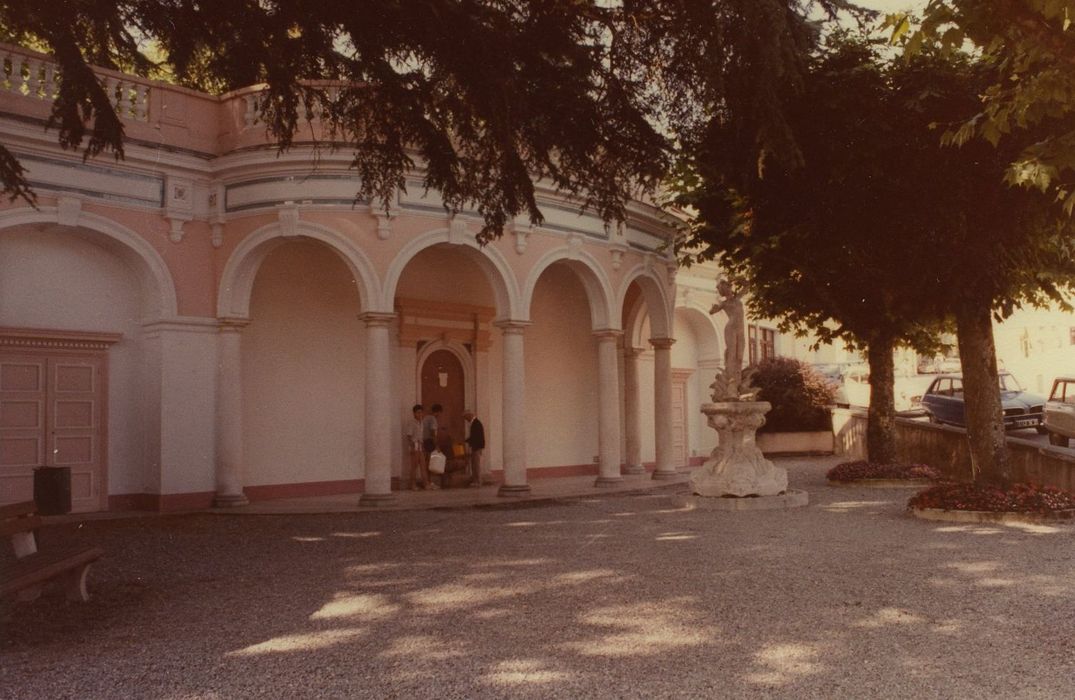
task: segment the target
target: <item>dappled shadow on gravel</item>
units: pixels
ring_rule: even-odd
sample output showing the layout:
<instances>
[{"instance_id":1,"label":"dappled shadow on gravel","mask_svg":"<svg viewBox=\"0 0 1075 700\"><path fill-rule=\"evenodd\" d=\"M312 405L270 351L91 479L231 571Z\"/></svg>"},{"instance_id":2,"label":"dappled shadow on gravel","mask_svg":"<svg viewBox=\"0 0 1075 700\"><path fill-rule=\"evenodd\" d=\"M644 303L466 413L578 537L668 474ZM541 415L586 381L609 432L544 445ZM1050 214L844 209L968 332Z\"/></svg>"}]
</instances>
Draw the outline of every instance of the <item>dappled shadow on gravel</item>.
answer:
<instances>
[{"instance_id":1,"label":"dappled shadow on gravel","mask_svg":"<svg viewBox=\"0 0 1075 700\"><path fill-rule=\"evenodd\" d=\"M695 509L685 487L654 493L548 502L539 507L292 516L199 515L98 522L44 529L43 539L73 538L100 545L107 554L91 573L92 602L68 605L54 590L35 603L6 607L0 633L1 697L152 697L185 698L276 696L431 697L730 696L755 694L822 697L913 696L1071 697L1075 692L1071 625L1075 620L1075 530L1066 525L1037 531L999 526L958 528L911 519L902 511L908 492L826 487L823 461L805 460L791 468L793 486L810 491L811 506L790 511L729 513Z\"/></svg>"}]
</instances>

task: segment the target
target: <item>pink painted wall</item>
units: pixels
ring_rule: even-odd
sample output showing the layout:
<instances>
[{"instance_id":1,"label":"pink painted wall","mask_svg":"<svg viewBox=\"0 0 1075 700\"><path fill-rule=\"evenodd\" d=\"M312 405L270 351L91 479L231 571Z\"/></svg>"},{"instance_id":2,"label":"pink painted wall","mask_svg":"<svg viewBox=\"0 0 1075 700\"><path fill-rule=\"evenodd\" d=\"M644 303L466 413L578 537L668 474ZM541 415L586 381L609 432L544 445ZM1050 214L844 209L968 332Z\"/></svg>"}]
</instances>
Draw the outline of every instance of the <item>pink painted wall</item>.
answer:
<instances>
[{"instance_id":1,"label":"pink painted wall","mask_svg":"<svg viewBox=\"0 0 1075 700\"><path fill-rule=\"evenodd\" d=\"M291 241L270 253L257 275L251 305L251 323L244 329L242 337L246 484L255 485L354 479L363 477L365 328L358 318L358 298L349 271L334 252L317 242ZM378 410L391 410L388 402Z\"/></svg>"},{"instance_id":2,"label":"pink painted wall","mask_svg":"<svg viewBox=\"0 0 1075 700\"><path fill-rule=\"evenodd\" d=\"M526 330L527 449L530 467L592 464L598 449L598 392L596 350L586 293L574 272L566 267L554 264L544 272L538 282L531 311L532 326Z\"/></svg>"},{"instance_id":3,"label":"pink painted wall","mask_svg":"<svg viewBox=\"0 0 1075 700\"><path fill-rule=\"evenodd\" d=\"M143 298L146 294L129 262L101 243L100 237L92 234L76 235L69 230L26 226L0 231L0 326L8 326L121 333L124 337L109 350L109 494L139 493L154 485L154 478L145 468L145 444L142 365L143 359L142 327Z\"/></svg>"}]
</instances>

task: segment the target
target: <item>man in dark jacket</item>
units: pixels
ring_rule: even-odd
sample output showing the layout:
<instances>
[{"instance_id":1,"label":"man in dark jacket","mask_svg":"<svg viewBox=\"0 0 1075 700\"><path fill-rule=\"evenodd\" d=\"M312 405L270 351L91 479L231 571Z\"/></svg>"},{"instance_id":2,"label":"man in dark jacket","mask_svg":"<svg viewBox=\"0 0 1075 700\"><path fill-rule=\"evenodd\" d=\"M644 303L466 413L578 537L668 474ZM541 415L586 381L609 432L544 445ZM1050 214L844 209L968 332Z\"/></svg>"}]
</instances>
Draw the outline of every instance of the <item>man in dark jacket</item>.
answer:
<instances>
[{"instance_id":1,"label":"man in dark jacket","mask_svg":"<svg viewBox=\"0 0 1075 700\"><path fill-rule=\"evenodd\" d=\"M466 426L466 443L469 449L470 485L477 486L494 483L490 475L486 474L483 479L481 467L482 455L485 445L484 427L480 420L476 418L474 412L468 409L463 415Z\"/></svg>"}]
</instances>

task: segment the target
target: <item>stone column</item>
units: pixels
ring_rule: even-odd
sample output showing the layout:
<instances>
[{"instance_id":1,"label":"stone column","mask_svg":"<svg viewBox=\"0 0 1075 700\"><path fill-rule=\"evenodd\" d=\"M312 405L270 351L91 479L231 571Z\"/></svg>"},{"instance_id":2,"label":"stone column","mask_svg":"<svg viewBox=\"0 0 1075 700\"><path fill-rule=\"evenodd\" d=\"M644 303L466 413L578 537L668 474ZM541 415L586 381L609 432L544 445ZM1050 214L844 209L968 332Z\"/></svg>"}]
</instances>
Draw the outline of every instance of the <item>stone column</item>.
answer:
<instances>
[{"instance_id":1,"label":"stone column","mask_svg":"<svg viewBox=\"0 0 1075 700\"><path fill-rule=\"evenodd\" d=\"M602 330L594 333L597 343L599 394L598 419L599 473L594 486L605 486L623 482L620 470L620 438L618 346L622 332L613 330Z\"/></svg>"},{"instance_id":2,"label":"stone column","mask_svg":"<svg viewBox=\"0 0 1075 700\"><path fill-rule=\"evenodd\" d=\"M652 477L657 480L674 478L678 474L673 463L672 426L672 392L671 347L676 340L669 338L653 338L649 340L654 349L655 360L654 364L655 374L654 378L655 398L654 404L655 416L655 436L656 468Z\"/></svg>"},{"instance_id":3,"label":"stone column","mask_svg":"<svg viewBox=\"0 0 1075 700\"><path fill-rule=\"evenodd\" d=\"M245 505L249 502L243 491L243 406L241 344L241 330L249 323L249 319L229 318L220 320L218 339L218 362L216 416L217 429L216 436L217 459L216 464L216 494L214 500L214 507L229 507Z\"/></svg>"},{"instance_id":4,"label":"stone column","mask_svg":"<svg viewBox=\"0 0 1075 700\"><path fill-rule=\"evenodd\" d=\"M503 350L502 412L503 416L503 459L504 481L499 490L499 496L524 497L529 495L530 488L527 482L525 441L526 437L524 339L524 332L529 322L506 321L495 324L502 330Z\"/></svg>"},{"instance_id":5,"label":"stone column","mask_svg":"<svg viewBox=\"0 0 1075 700\"><path fill-rule=\"evenodd\" d=\"M394 410L394 403L390 400L391 388L390 336L389 329L396 316L391 313L368 312L359 316L366 326L365 429L365 487L359 505L372 506L384 504L395 499L391 491L391 447L392 443L390 411Z\"/></svg>"},{"instance_id":6,"label":"stone column","mask_svg":"<svg viewBox=\"0 0 1075 700\"><path fill-rule=\"evenodd\" d=\"M643 350L630 346L625 346L623 350L624 364L624 392L626 452L626 458L623 473L628 474L645 474L645 468L642 463L641 452L641 436L642 430L638 358Z\"/></svg>"}]
</instances>

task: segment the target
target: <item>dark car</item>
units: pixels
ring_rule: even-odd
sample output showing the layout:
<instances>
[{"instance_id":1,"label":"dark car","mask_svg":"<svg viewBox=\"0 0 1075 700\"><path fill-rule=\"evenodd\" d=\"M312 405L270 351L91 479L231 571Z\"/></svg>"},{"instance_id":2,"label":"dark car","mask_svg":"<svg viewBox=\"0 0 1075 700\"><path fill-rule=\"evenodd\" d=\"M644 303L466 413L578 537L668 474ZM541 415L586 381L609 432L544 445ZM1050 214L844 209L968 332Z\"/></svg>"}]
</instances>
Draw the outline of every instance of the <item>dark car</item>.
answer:
<instances>
[{"instance_id":1,"label":"dark car","mask_svg":"<svg viewBox=\"0 0 1075 700\"><path fill-rule=\"evenodd\" d=\"M1034 428L1044 435L1043 412L1046 398L1025 392L1010 373L1002 372L999 376L1005 430L1014 430ZM921 399L922 406L928 413L932 422L949 424L964 427L965 421L963 383L961 375L957 374L939 375L935 378Z\"/></svg>"}]
</instances>

